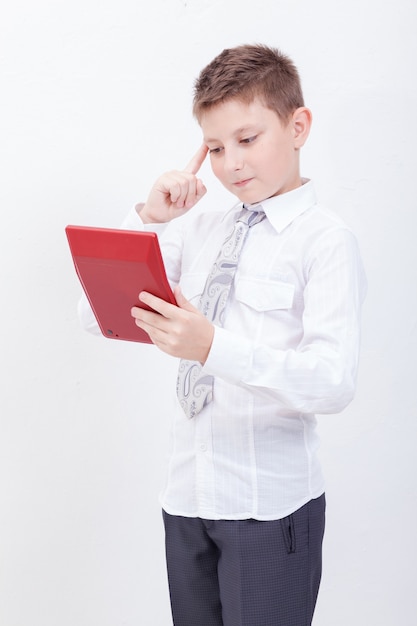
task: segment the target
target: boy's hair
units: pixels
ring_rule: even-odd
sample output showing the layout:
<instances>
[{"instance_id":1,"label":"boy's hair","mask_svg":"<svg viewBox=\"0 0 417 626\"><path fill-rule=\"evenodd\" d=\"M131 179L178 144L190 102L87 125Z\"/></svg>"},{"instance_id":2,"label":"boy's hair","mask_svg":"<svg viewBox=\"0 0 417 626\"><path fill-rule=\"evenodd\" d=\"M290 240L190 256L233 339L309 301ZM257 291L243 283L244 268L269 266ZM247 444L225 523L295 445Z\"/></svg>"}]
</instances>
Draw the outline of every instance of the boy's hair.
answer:
<instances>
[{"instance_id":1,"label":"boy's hair","mask_svg":"<svg viewBox=\"0 0 417 626\"><path fill-rule=\"evenodd\" d=\"M249 105L257 96L266 107L276 112L280 119L286 123L293 112L304 104L299 74L293 62L278 50L261 44L244 45L224 50L210 63L203 69L195 82L194 89L193 113L199 121L204 113L216 105L231 99L237 99Z\"/></svg>"}]
</instances>

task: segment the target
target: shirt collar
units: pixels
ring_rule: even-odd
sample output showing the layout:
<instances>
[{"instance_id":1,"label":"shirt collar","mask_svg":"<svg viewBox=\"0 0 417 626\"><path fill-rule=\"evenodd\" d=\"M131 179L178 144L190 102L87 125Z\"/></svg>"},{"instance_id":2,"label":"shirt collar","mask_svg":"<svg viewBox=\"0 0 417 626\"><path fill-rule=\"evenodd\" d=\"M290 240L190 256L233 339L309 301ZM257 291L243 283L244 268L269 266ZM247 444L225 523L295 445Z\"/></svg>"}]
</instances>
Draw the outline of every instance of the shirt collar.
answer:
<instances>
[{"instance_id":1,"label":"shirt collar","mask_svg":"<svg viewBox=\"0 0 417 626\"><path fill-rule=\"evenodd\" d=\"M277 232L280 233L297 217L316 204L316 195L312 181L307 179L302 179L302 185L299 187L286 193L269 198L259 203L264 211L268 220Z\"/></svg>"}]
</instances>

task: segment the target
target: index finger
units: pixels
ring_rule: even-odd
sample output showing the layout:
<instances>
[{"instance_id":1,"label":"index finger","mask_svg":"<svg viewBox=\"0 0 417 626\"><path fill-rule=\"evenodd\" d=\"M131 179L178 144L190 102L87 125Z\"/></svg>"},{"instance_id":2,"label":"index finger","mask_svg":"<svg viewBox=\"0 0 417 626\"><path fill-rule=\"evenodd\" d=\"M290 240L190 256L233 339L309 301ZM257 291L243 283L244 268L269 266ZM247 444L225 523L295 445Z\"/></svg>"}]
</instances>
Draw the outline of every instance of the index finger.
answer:
<instances>
[{"instance_id":1,"label":"index finger","mask_svg":"<svg viewBox=\"0 0 417 626\"><path fill-rule=\"evenodd\" d=\"M185 172L195 175L197 174L206 157L208 150L208 146L203 143L187 165L184 169Z\"/></svg>"},{"instance_id":2,"label":"index finger","mask_svg":"<svg viewBox=\"0 0 417 626\"><path fill-rule=\"evenodd\" d=\"M150 307L153 311L167 318L171 317L172 309L176 310L178 307L146 291L139 292L139 300L143 303ZM135 308L133 306L132 310Z\"/></svg>"}]
</instances>

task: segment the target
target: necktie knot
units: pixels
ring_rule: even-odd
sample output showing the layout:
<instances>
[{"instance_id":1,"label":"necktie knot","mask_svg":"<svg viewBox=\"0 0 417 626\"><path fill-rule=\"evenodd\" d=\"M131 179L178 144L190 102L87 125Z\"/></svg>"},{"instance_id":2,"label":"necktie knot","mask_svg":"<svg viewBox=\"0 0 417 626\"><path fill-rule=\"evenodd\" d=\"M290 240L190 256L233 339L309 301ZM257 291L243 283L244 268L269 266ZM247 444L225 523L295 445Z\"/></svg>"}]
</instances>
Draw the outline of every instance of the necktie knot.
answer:
<instances>
[{"instance_id":1,"label":"necktie knot","mask_svg":"<svg viewBox=\"0 0 417 626\"><path fill-rule=\"evenodd\" d=\"M266 216L263 210L262 205L258 204L250 208L246 207L243 207L242 211L238 217L236 221L245 223L249 228L263 220Z\"/></svg>"}]
</instances>

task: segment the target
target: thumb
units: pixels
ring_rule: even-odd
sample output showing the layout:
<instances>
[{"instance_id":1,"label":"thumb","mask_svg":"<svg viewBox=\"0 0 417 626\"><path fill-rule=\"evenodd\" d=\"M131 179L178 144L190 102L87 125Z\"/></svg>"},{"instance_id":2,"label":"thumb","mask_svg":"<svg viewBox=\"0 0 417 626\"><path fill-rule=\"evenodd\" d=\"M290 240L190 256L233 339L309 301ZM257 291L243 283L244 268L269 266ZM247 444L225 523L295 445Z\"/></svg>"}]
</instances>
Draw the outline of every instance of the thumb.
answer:
<instances>
[{"instance_id":1,"label":"thumb","mask_svg":"<svg viewBox=\"0 0 417 626\"><path fill-rule=\"evenodd\" d=\"M174 294L178 307L184 310L186 310L192 312L199 312L199 310L190 303L184 296L179 286L177 285L174 289Z\"/></svg>"}]
</instances>

